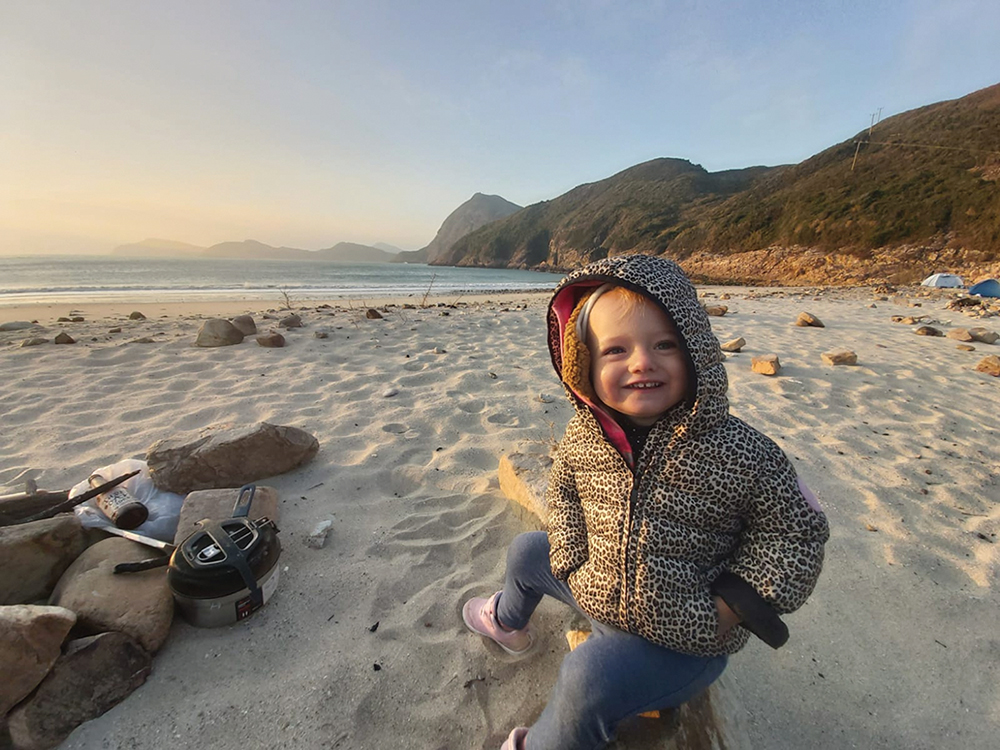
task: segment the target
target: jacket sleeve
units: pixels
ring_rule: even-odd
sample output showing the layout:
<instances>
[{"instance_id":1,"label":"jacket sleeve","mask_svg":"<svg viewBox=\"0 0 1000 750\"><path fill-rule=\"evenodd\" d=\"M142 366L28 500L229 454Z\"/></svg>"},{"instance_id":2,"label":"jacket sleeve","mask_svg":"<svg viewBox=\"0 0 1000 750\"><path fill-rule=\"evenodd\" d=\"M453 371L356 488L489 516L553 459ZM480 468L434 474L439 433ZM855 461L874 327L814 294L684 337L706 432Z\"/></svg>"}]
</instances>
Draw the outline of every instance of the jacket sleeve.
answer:
<instances>
[{"instance_id":1,"label":"jacket sleeve","mask_svg":"<svg viewBox=\"0 0 1000 750\"><path fill-rule=\"evenodd\" d=\"M747 582L780 614L794 611L804 603L815 587L823 564L825 543L829 537L828 522L815 500L815 496L797 479L793 468L785 456L781 454L757 482L756 491L749 504L747 522L739 544L725 568Z\"/></svg>"},{"instance_id":2,"label":"jacket sleeve","mask_svg":"<svg viewBox=\"0 0 1000 750\"><path fill-rule=\"evenodd\" d=\"M564 455L562 443L553 462L546 494L548 509L548 535L550 547L550 562L552 573L557 579L564 580L587 561L589 555L586 524L579 495L577 491L574 475Z\"/></svg>"}]
</instances>

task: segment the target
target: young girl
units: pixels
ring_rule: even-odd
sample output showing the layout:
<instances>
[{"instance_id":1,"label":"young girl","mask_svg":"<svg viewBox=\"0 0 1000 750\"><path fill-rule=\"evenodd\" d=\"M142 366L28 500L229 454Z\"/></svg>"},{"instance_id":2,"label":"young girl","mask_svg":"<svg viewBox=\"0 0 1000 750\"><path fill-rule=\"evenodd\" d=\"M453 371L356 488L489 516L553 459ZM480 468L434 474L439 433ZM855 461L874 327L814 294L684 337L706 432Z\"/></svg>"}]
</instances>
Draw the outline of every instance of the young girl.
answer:
<instances>
[{"instance_id":1,"label":"young girl","mask_svg":"<svg viewBox=\"0 0 1000 750\"><path fill-rule=\"evenodd\" d=\"M558 287L548 309L550 355L576 411L558 448L548 485L548 532L520 534L509 547L504 589L487 598L472 598L462 609L466 625L512 654L525 653L534 642L528 619L545 594L580 610L592 623L593 635L565 658L548 704L534 726L514 728L502 750L593 750L612 740L619 721L641 712L678 706L708 687L724 670L729 656L743 647L752 632L777 648L788 636L777 614L795 611L810 595L820 572L829 527L813 496L798 479L785 454L769 439L729 413L722 353L694 289L675 262L633 254L608 258L571 273Z\"/></svg>"}]
</instances>

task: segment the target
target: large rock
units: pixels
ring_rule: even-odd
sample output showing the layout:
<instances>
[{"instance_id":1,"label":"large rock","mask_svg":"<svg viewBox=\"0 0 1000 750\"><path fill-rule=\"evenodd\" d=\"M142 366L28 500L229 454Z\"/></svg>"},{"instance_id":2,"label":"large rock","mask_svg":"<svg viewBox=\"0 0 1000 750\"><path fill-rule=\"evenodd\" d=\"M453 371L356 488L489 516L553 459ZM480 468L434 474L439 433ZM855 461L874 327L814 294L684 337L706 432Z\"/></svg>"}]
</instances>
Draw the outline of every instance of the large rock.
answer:
<instances>
[{"instance_id":1,"label":"large rock","mask_svg":"<svg viewBox=\"0 0 1000 750\"><path fill-rule=\"evenodd\" d=\"M104 540L87 549L69 568L57 584L49 603L75 611L77 615L76 633L87 635L108 631L119 631L132 637L148 652L155 653L167 639L173 615L174 601L167 581L166 566L136 573L114 575L113 569L118 563L143 561L161 554L156 550L120 537L113 537Z\"/></svg>"},{"instance_id":2,"label":"large rock","mask_svg":"<svg viewBox=\"0 0 1000 750\"><path fill-rule=\"evenodd\" d=\"M227 319L211 319L204 323L198 333L195 345L201 347L216 347L233 345L241 343L244 338L243 332Z\"/></svg>"},{"instance_id":3,"label":"large rock","mask_svg":"<svg viewBox=\"0 0 1000 750\"><path fill-rule=\"evenodd\" d=\"M68 646L66 654L60 658L32 696L14 708L8 716L9 730L14 746L20 750L47 750L58 745L79 725L104 713L120 702L144 682L151 669L151 657L131 637L119 632L108 632L93 637L72 641Z\"/></svg>"},{"instance_id":4,"label":"large rock","mask_svg":"<svg viewBox=\"0 0 1000 750\"><path fill-rule=\"evenodd\" d=\"M192 533L200 528L198 522L205 519L221 521L232 517L233 508L239 494L238 489L227 489L198 490L188 494L182 506L174 543L178 545ZM258 485L247 517L254 520L266 517L278 523L279 517L278 501L280 496L274 488Z\"/></svg>"},{"instance_id":5,"label":"large rock","mask_svg":"<svg viewBox=\"0 0 1000 750\"><path fill-rule=\"evenodd\" d=\"M229 488L287 472L311 460L318 450L319 444L315 437L301 429L289 426L279 426L263 422L256 425L234 427L221 425L208 428L197 437L162 440L153 445L147 454L146 459L154 483L162 489L183 494L199 489Z\"/></svg>"},{"instance_id":6,"label":"large rock","mask_svg":"<svg viewBox=\"0 0 1000 750\"><path fill-rule=\"evenodd\" d=\"M86 547L86 535L75 514L61 514L51 518L12 526L0 527L0 605L32 603L47 598L64 572Z\"/></svg>"},{"instance_id":7,"label":"large rock","mask_svg":"<svg viewBox=\"0 0 1000 750\"><path fill-rule=\"evenodd\" d=\"M58 607L26 605L0 606L0 674L3 678L0 682L0 716L5 715L9 709L26 697L43 679L60 655L63 642L76 621L76 616L72 611Z\"/></svg>"},{"instance_id":8,"label":"large rock","mask_svg":"<svg viewBox=\"0 0 1000 750\"><path fill-rule=\"evenodd\" d=\"M552 459L549 455L538 453L527 454L515 452L501 456L498 471L499 486L504 495L515 503L515 508L522 519L538 528L544 528L547 524L548 509L546 501L546 492Z\"/></svg>"},{"instance_id":9,"label":"large rock","mask_svg":"<svg viewBox=\"0 0 1000 750\"><path fill-rule=\"evenodd\" d=\"M14 331L30 329L36 325L35 323L28 321L7 321L9 322L0 323L0 332Z\"/></svg>"},{"instance_id":10,"label":"large rock","mask_svg":"<svg viewBox=\"0 0 1000 750\"><path fill-rule=\"evenodd\" d=\"M246 336L256 335L258 331L256 324L252 316L247 314L234 317L231 322L238 330Z\"/></svg>"}]
</instances>

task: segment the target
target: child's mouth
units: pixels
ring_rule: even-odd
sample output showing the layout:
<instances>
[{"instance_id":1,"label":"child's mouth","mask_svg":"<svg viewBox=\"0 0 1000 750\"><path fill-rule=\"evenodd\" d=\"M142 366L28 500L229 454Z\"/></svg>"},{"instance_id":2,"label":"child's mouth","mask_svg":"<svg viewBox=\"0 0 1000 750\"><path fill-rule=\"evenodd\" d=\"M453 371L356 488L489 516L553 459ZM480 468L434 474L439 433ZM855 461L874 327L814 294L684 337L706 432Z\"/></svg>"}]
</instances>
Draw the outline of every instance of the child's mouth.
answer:
<instances>
[{"instance_id":1,"label":"child's mouth","mask_svg":"<svg viewBox=\"0 0 1000 750\"><path fill-rule=\"evenodd\" d=\"M626 388L631 389L643 390L644 389L651 389L659 387L663 384L659 382L642 382L640 383L635 383L627 385Z\"/></svg>"}]
</instances>

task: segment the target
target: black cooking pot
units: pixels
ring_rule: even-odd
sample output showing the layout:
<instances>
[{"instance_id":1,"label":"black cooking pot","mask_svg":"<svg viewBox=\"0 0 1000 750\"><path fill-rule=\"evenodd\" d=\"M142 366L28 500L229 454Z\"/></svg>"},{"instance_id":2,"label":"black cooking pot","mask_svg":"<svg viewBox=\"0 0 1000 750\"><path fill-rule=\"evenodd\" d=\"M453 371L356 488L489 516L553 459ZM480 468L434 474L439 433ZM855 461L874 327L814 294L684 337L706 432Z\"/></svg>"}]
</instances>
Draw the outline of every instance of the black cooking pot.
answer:
<instances>
[{"instance_id":1,"label":"black cooking pot","mask_svg":"<svg viewBox=\"0 0 1000 750\"><path fill-rule=\"evenodd\" d=\"M180 610L192 624L202 627L213 627L233 623L248 616L264 605L277 586L278 574L277 564L281 549L276 525L266 517L253 521L246 518L255 489L252 484L242 488L234 510L234 517L221 521L201 521L202 528L188 536L171 555L168 570L168 582Z\"/></svg>"}]
</instances>

